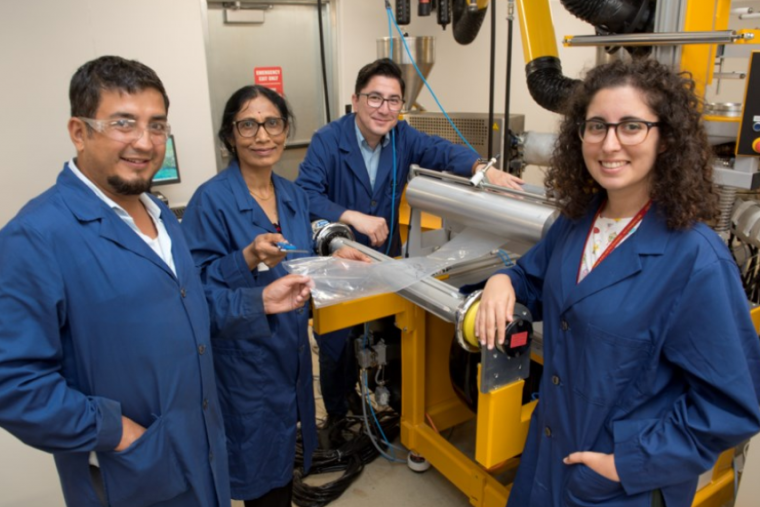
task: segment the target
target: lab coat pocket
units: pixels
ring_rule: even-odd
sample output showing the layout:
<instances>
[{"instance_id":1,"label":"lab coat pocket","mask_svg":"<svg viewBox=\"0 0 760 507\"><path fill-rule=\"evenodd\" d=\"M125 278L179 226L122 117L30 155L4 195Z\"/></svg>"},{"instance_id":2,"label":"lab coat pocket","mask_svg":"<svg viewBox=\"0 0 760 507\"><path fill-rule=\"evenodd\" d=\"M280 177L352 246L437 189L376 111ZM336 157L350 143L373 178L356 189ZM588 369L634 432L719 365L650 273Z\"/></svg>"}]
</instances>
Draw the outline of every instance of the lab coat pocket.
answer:
<instances>
[{"instance_id":1,"label":"lab coat pocket","mask_svg":"<svg viewBox=\"0 0 760 507\"><path fill-rule=\"evenodd\" d=\"M625 495L624 491L620 483L608 479L602 476L583 464L573 465L569 474L565 495L565 504L569 507L585 507L605 505L612 500Z\"/></svg>"},{"instance_id":2,"label":"lab coat pocket","mask_svg":"<svg viewBox=\"0 0 760 507\"><path fill-rule=\"evenodd\" d=\"M165 429L165 422L163 418L159 418L147 428L146 432L128 448L120 452L102 452L97 454L104 482L108 505L112 507L143 507L166 501L176 497L188 489L188 484L183 474L170 440Z\"/></svg>"},{"instance_id":3,"label":"lab coat pocket","mask_svg":"<svg viewBox=\"0 0 760 507\"><path fill-rule=\"evenodd\" d=\"M589 324L573 345L577 348L572 355L579 358L578 368L574 370L573 384L575 392L595 405L609 406L621 400L622 394L642 368L651 350L650 340L608 333Z\"/></svg>"}]
</instances>

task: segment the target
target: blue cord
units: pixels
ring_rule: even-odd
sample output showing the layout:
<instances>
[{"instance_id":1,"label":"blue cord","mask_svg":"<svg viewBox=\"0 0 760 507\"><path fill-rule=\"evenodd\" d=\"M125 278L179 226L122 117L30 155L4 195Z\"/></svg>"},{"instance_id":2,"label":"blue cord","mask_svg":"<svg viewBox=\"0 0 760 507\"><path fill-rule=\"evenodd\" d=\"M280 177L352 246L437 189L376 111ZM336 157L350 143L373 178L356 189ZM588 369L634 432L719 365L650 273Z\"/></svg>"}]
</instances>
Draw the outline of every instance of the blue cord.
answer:
<instances>
[{"instance_id":1,"label":"blue cord","mask_svg":"<svg viewBox=\"0 0 760 507\"><path fill-rule=\"evenodd\" d=\"M511 259L508 253L502 249L498 249L500 250L497 250L497 255L507 268L514 265L514 263Z\"/></svg>"},{"instance_id":2,"label":"blue cord","mask_svg":"<svg viewBox=\"0 0 760 507\"><path fill-rule=\"evenodd\" d=\"M391 246L394 238L395 214L395 199L397 175L396 147L395 140L395 130L391 130L392 151L393 157L393 175L392 179L393 183L391 207L391 215L390 228L385 255L389 255ZM386 9L389 15L388 18L388 24L390 47L390 58L393 59L393 32L391 24L392 17L392 11L389 2L386 0Z\"/></svg>"},{"instance_id":3,"label":"blue cord","mask_svg":"<svg viewBox=\"0 0 760 507\"><path fill-rule=\"evenodd\" d=\"M367 392L367 398L366 403L369 408L374 420L377 427L384 441L388 447L391 452L395 448L389 441L383 430L381 425L378 420L375 412L369 399L369 392L366 372L365 371L364 376L365 392ZM394 452L392 453L392 458L397 459Z\"/></svg>"},{"instance_id":4,"label":"blue cord","mask_svg":"<svg viewBox=\"0 0 760 507\"><path fill-rule=\"evenodd\" d=\"M464 144L472 150L473 152L478 153L476 149L467 141L453 122L443 107L422 73L419 69L415 61L407 44L402 31L396 21L390 8L387 8L387 12L390 20L392 20L400 36L400 38L413 65L419 76L434 99L439 108Z\"/></svg>"}]
</instances>

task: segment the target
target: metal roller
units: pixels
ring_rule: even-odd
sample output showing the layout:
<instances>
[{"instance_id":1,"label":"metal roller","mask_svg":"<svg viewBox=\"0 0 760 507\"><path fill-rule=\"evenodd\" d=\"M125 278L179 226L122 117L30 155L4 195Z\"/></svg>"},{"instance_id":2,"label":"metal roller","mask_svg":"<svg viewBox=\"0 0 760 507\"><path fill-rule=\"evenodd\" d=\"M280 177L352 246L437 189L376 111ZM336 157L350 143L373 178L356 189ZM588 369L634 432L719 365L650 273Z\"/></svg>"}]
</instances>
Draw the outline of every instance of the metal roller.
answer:
<instances>
[{"instance_id":1,"label":"metal roller","mask_svg":"<svg viewBox=\"0 0 760 507\"><path fill-rule=\"evenodd\" d=\"M466 185L422 176L411 178L406 191L406 199L411 207L433 214L454 222L499 236L534 244L542 238L558 215L558 211L552 206L527 199L514 198Z\"/></svg>"}]
</instances>

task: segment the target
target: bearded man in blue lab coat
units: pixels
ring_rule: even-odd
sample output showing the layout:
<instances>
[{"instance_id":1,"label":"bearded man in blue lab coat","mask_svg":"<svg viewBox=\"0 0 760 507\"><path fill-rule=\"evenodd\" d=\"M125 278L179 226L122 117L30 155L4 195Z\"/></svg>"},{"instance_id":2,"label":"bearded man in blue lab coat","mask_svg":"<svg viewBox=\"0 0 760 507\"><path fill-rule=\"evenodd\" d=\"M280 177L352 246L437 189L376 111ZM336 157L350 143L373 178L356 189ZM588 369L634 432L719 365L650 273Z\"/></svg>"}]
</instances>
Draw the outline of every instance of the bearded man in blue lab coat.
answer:
<instances>
[{"instance_id":1,"label":"bearded man in blue lab coat","mask_svg":"<svg viewBox=\"0 0 760 507\"><path fill-rule=\"evenodd\" d=\"M53 187L27 204L0 233L0 255L4 264L0 274L0 425L25 443L54 454L66 502L68 506L179 507L230 506L230 496L225 439L211 358L209 312L203 288L176 219L168 208L147 193L153 176L161 166L170 129L167 119L169 100L158 76L144 64L115 57L101 57L82 66L73 76L70 89L72 115L67 128L78 155L66 164ZM304 279L291 279L283 284L265 288L258 303L264 323L264 313L288 311L303 304L308 293Z\"/></svg>"},{"instance_id":2,"label":"bearded man in blue lab coat","mask_svg":"<svg viewBox=\"0 0 760 507\"><path fill-rule=\"evenodd\" d=\"M387 255L396 256L400 254L400 238L397 213L411 164L469 177L481 167L478 154L470 149L419 131L397 119L404 103L405 84L400 67L389 59L380 59L363 67L358 74L352 99L353 113L331 123L321 129L313 136L305 159L300 166L296 182L308 193L311 218L345 223L353 229L357 241ZM356 379L345 344L349 333L344 330L318 337L321 390L328 415L328 424L346 414L349 408L346 400L353 392ZM491 168L486 175L490 183L520 190L521 179Z\"/></svg>"}]
</instances>

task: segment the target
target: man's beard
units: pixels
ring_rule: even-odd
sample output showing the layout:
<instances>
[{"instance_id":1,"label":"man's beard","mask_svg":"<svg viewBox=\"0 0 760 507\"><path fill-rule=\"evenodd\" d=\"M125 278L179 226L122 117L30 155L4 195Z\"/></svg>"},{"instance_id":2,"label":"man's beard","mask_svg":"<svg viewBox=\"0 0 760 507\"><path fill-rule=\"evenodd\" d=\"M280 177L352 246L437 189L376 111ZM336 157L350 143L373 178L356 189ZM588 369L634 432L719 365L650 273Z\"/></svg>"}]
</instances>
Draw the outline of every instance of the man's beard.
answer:
<instances>
[{"instance_id":1,"label":"man's beard","mask_svg":"<svg viewBox=\"0 0 760 507\"><path fill-rule=\"evenodd\" d=\"M152 183L151 179L146 180L126 181L118 176L111 176L106 180L115 193L122 195L139 195L150 190Z\"/></svg>"}]
</instances>

